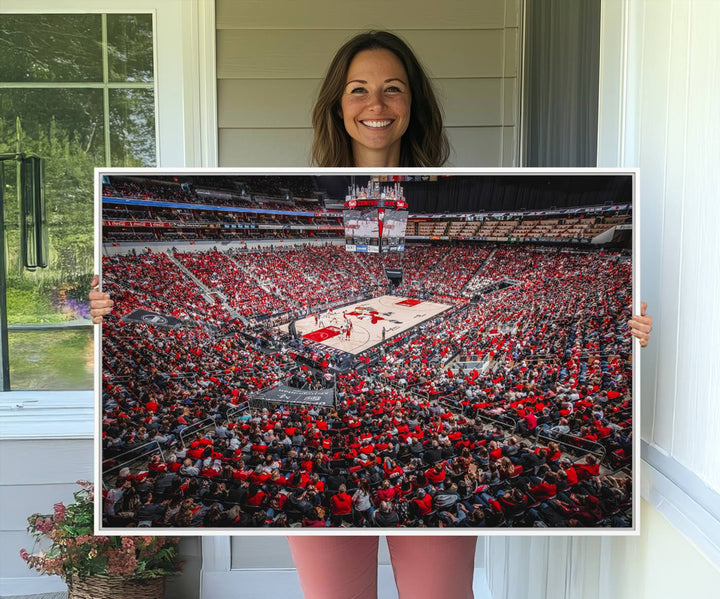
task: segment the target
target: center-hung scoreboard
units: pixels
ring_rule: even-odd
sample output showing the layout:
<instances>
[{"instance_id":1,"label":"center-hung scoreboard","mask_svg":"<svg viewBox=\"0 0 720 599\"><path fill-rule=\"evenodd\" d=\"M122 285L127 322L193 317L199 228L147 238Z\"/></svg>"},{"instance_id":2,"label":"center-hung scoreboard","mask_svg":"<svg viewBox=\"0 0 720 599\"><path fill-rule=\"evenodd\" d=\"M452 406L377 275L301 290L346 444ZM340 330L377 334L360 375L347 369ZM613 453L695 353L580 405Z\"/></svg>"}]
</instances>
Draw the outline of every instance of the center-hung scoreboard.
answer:
<instances>
[{"instance_id":1,"label":"center-hung scoreboard","mask_svg":"<svg viewBox=\"0 0 720 599\"><path fill-rule=\"evenodd\" d=\"M408 204L403 195L403 187L397 182L391 185L384 185L377 181L370 181L366 187L351 186L346 197L343 214L345 237L345 247L348 252L372 253L403 252L405 248L405 237L408 215Z\"/></svg>"}]
</instances>

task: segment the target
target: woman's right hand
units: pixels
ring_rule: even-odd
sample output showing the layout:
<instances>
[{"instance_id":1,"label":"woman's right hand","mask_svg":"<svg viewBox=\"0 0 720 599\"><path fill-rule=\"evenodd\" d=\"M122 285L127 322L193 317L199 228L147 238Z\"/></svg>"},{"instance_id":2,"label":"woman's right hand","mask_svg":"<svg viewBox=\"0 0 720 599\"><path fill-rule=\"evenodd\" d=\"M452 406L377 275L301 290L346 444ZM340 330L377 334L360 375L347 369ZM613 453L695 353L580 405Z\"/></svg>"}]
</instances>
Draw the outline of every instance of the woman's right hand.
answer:
<instances>
[{"instance_id":1,"label":"woman's right hand","mask_svg":"<svg viewBox=\"0 0 720 599\"><path fill-rule=\"evenodd\" d=\"M94 288L89 292L90 312L94 325L102 323L103 317L111 312L114 305L114 303L110 298L110 294L97 290L99 283L99 279L98 275L94 275L91 285Z\"/></svg>"}]
</instances>

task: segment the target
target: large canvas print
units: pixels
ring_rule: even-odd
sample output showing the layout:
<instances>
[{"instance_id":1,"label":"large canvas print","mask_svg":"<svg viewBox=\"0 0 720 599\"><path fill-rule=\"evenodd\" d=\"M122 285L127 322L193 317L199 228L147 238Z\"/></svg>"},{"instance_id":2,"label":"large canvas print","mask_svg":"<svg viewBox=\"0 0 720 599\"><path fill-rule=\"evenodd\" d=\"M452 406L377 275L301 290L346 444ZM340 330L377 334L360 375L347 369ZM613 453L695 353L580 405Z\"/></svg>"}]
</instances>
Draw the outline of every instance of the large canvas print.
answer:
<instances>
[{"instance_id":1,"label":"large canvas print","mask_svg":"<svg viewBox=\"0 0 720 599\"><path fill-rule=\"evenodd\" d=\"M635 477L637 398L633 394L633 341L627 323L633 311L633 214L637 207L635 171L312 171L142 170L113 169L96 172L102 288L111 295L115 308L103 321L98 378L97 477L104 499L97 509L98 530L110 532L273 534L408 532L427 534L636 533Z\"/></svg>"}]
</instances>

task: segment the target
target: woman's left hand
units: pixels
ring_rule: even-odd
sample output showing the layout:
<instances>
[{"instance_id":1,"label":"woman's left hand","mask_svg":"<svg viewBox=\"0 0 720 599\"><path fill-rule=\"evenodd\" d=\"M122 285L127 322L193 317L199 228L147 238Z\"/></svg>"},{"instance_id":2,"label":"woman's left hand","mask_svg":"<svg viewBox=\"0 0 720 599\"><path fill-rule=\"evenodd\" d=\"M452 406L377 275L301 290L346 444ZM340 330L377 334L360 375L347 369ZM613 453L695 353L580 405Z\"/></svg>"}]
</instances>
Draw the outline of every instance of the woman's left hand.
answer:
<instances>
[{"instance_id":1,"label":"woman's left hand","mask_svg":"<svg viewBox=\"0 0 720 599\"><path fill-rule=\"evenodd\" d=\"M653 321L652 317L646 314L647 305L645 302L641 302L641 315L633 315L632 319L628 322L632 335L639 339L641 347L646 347L648 343Z\"/></svg>"}]
</instances>

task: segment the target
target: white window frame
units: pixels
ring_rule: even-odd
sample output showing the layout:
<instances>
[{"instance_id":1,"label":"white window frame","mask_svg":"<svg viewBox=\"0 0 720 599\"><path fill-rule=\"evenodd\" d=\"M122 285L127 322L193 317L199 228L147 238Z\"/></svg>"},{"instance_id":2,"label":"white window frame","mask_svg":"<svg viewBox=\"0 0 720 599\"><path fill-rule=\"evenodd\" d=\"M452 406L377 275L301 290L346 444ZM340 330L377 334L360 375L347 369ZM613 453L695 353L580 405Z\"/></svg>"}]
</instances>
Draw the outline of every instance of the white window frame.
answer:
<instances>
[{"instance_id":1,"label":"white window frame","mask_svg":"<svg viewBox=\"0 0 720 599\"><path fill-rule=\"evenodd\" d=\"M215 2L203 0L145 0L127 0L120 5L112 0L86 0L80 3L72 0L26 0L21 3L11 0L0 0L0 13L30 14L113 13L119 14L146 13L153 14L156 120L158 167L213 167L217 165L217 137L215 49Z\"/></svg>"},{"instance_id":2,"label":"white window frame","mask_svg":"<svg viewBox=\"0 0 720 599\"><path fill-rule=\"evenodd\" d=\"M0 14L149 13L153 15L154 71L156 114L157 167L217 167L217 133L215 43L215 3L211 0L127 0L120 4L113 0L23 0L0 0ZM50 391L20 391L0 392L0 439L93 438L93 390L72 392ZM45 427L41 423L53 423Z\"/></svg>"}]
</instances>

